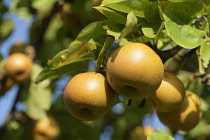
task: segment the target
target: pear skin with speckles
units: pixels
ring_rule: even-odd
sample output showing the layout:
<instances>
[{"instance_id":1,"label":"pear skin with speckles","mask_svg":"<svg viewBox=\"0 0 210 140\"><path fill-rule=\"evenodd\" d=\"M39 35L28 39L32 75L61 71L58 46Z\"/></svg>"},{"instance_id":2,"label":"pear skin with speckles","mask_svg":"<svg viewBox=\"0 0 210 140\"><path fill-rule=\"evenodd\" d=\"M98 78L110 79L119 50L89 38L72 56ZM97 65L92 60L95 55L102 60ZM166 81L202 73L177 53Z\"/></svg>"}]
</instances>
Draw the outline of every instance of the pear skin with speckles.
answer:
<instances>
[{"instance_id":1,"label":"pear skin with speckles","mask_svg":"<svg viewBox=\"0 0 210 140\"><path fill-rule=\"evenodd\" d=\"M189 131L195 127L199 122L202 116L202 108L201 103L199 98L195 93L188 91L186 91L186 93L184 101L178 106L176 107L178 108L170 112L164 113L166 112L159 112L157 111L158 118L159 118L161 122L167 126L172 129L185 131Z\"/></svg>"},{"instance_id":2,"label":"pear skin with speckles","mask_svg":"<svg viewBox=\"0 0 210 140\"><path fill-rule=\"evenodd\" d=\"M167 71L164 72L164 77L162 81L160 86L155 93L148 98L148 100L153 106L157 111L162 112L168 112L172 111L178 107L183 101L185 97L185 89L184 85L180 79L175 75Z\"/></svg>"},{"instance_id":3,"label":"pear skin with speckles","mask_svg":"<svg viewBox=\"0 0 210 140\"><path fill-rule=\"evenodd\" d=\"M153 51L150 47L144 44L140 43L129 43L123 46L122 46L115 51L110 57L107 62L106 67L106 73L108 81L112 88L120 95L126 98L132 99L135 100L142 99L146 98L150 96L157 90L160 85L164 75L164 67L161 59L157 53Z\"/></svg>"},{"instance_id":4,"label":"pear skin with speckles","mask_svg":"<svg viewBox=\"0 0 210 140\"><path fill-rule=\"evenodd\" d=\"M93 72L84 72L86 73L81 73L74 76L68 83L64 91L64 103L66 107L68 112L73 116L81 120L88 121L98 120L99 119L109 111L113 105L116 95L115 93L108 83L106 77L99 73Z\"/></svg>"}]
</instances>

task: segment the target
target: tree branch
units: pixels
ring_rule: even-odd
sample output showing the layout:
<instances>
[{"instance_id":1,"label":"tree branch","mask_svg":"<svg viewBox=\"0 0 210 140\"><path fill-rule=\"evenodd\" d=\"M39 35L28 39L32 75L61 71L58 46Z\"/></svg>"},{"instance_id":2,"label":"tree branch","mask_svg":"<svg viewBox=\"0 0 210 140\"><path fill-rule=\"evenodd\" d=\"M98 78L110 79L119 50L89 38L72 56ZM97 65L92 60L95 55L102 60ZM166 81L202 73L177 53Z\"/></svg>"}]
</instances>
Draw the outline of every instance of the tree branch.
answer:
<instances>
[{"instance_id":1,"label":"tree branch","mask_svg":"<svg viewBox=\"0 0 210 140\"><path fill-rule=\"evenodd\" d=\"M181 46L177 46L169 50L163 51L159 51L159 54L164 64L169 58L170 58L176 55L182 48Z\"/></svg>"},{"instance_id":2,"label":"tree branch","mask_svg":"<svg viewBox=\"0 0 210 140\"><path fill-rule=\"evenodd\" d=\"M156 45L155 43L154 45L149 42L146 42L148 43L144 43L153 49L160 57L163 63L164 63L170 58L176 55L182 48L182 47L178 45L175 47L169 50L163 51L159 50Z\"/></svg>"}]
</instances>

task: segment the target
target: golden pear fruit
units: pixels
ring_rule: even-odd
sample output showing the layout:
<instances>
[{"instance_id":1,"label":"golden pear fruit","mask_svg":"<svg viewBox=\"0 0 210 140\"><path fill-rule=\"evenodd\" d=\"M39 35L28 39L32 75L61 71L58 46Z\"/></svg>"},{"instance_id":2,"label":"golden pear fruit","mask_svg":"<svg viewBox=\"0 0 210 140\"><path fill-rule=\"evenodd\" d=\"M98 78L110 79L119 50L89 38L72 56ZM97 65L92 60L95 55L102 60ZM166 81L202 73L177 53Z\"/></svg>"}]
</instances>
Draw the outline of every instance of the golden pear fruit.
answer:
<instances>
[{"instance_id":1,"label":"golden pear fruit","mask_svg":"<svg viewBox=\"0 0 210 140\"><path fill-rule=\"evenodd\" d=\"M53 140L58 137L58 136L60 133L60 128L57 122L53 117L49 116L45 118L36 122L33 129L33 136L34 140Z\"/></svg>"},{"instance_id":2,"label":"golden pear fruit","mask_svg":"<svg viewBox=\"0 0 210 140\"><path fill-rule=\"evenodd\" d=\"M5 70L6 74L12 78L15 82L20 83L26 82L30 77L31 73L32 73L32 69L33 63L30 57L22 53L13 53L13 55L12 53L6 61L5 68Z\"/></svg>"},{"instance_id":3,"label":"golden pear fruit","mask_svg":"<svg viewBox=\"0 0 210 140\"><path fill-rule=\"evenodd\" d=\"M149 97L148 96L148 101L152 104L155 109L160 112L169 112L175 109L181 104L184 99L185 95L185 89L184 85L181 80L180 80L173 74L167 71L164 72L164 77L159 88L158 88L156 92Z\"/></svg>"},{"instance_id":4,"label":"golden pear fruit","mask_svg":"<svg viewBox=\"0 0 210 140\"><path fill-rule=\"evenodd\" d=\"M68 112L73 116L81 120L87 121L91 121L99 119L112 107L116 96L115 92L112 89L108 83L107 79L101 74L100 73L92 72L84 72L86 73L81 73L74 76L68 83L64 91L64 102Z\"/></svg>"},{"instance_id":5,"label":"golden pear fruit","mask_svg":"<svg viewBox=\"0 0 210 140\"><path fill-rule=\"evenodd\" d=\"M188 131L194 128L199 122L202 116L202 112L201 103L199 97L195 94L189 91L186 91L186 93L184 101L178 106L177 105L177 109L174 110L166 113L157 111L158 118L159 118L161 122L167 126L172 129L179 130Z\"/></svg>"},{"instance_id":6,"label":"golden pear fruit","mask_svg":"<svg viewBox=\"0 0 210 140\"><path fill-rule=\"evenodd\" d=\"M106 65L106 73L108 81L112 88L120 95L126 98L133 99L141 99L146 98L150 96L157 90L160 85L163 78L164 72L164 67L162 62L159 56L148 46L144 44L140 43L129 43L123 46L122 46L115 51L109 58Z\"/></svg>"},{"instance_id":7,"label":"golden pear fruit","mask_svg":"<svg viewBox=\"0 0 210 140\"><path fill-rule=\"evenodd\" d=\"M128 138L125 139L132 140L147 140L147 138L150 134L151 135L155 133L155 131L152 127L148 126L136 126L135 128L131 129L129 133L128 134Z\"/></svg>"}]
</instances>

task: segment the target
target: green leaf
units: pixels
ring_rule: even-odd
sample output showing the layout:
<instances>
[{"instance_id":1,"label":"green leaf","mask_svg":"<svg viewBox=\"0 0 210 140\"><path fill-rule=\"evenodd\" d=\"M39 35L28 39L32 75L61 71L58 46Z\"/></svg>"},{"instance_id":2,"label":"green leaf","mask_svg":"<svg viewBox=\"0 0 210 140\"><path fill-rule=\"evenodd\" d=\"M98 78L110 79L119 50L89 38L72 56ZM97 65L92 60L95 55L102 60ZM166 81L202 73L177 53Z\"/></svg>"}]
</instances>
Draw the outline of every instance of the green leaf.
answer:
<instances>
[{"instance_id":1,"label":"green leaf","mask_svg":"<svg viewBox=\"0 0 210 140\"><path fill-rule=\"evenodd\" d=\"M154 8L151 3L147 0L119 0L111 2L110 0L106 1L106 0L102 3L103 6L108 7L117 11L124 12L124 13L128 13L132 11L133 11L136 16L146 18L148 19L152 14L154 12L153 9Z\"/></svg>"},{"instance_id":2,"label":"green leaf","mask_svg":"<svg viewBox=\"0 0 210 140\"><path fill-rule=\"evenodd\" d=\"M104 58L105 54L111 45L113 44L114 40L113 38L109 37L107 37L106 42L105 40L104 45L99 54L97 61L97 67L99 67L103 66Z\"/></svg>"},{"instance_id":3,"label":"green leaf","mask_svg":"<svg viewBox=\"0 0 210 140\"><path fill-rule=\"evenodd\" d=\"M126 36L130 33L135 29L136 29L138 21L138 20L132 11L129 13L128 14L126 23L125 27L126 26L122 31L121 35L119 39L120 40Z\"/></svg>"},{"instance_id":4,"label":"green leaf","mask_svg":"<svg viewBox=\"0 0 210 140\"><path fill-rule=\"evenodd\" d=\"M162 22L147 22L143 24L142 27L142 31L146 37L151 38L153 38L157 35L162 24Z\"/></svg>"},{"instance_id":5,"label":"green leaf","mask_svg":"<svg viewBox=\"0 0 210 140\"><path fill-rule=\"evenodd\" d=\"M153 134L147 137L147 140L174 140L174 138L170 136L163 135L159 134L155 133L157 134Z\"/></svg>"},{"instance_id":6,"label":"green leaf","mask_svg":"<svg viewBox=\"0 0 210 140\"><path fill-rule=\"evenodd\" d=\"M7 38L7 36L8 38L11 33L12 33L14 26L14 22L12 20L8 19L4 20L2 20L0 26L0 42L1 42Z\"/></svg>"},{"instance_id":7,"label":"green leaf","mask_svg":"<svg viewBox=\"0 0 210 140\"><path fill-rule=\"evenodd\" d=\"M124 26L120 26L119 24L112 24L110 28L107 29L107 35L113 36L115 39L116 40L118 40L120 37L121 33L124 28Z\"/></svg>"},{"instance_id":8,"label":"green leaf","mask_svg":"<svg viewBox=\"0 0 210 140\"><path fill-rule=\"evenodd\" d=\"M82 62L78 62L67 64L69 65L65 65L55 68L57 69L52 69L48 67L46 67L40 72L35 81L37 83L38 83L46 79L55 79L65 75L66 74L71 74L76 72L80 70L86 70L85 67L86 66L85 63L87 62L83 61Z\"/></svg>"},{"instance_id":9,"label":"green leaf","mask_svg":"<svg viewBox=\"0 0 210 140\"><path fill-rule=\"evenodd\" d=\"M210 59L210 41L206 41L201 45L200 50L201 59L203 60L203 65L206 69L208 67Z\"/></svg>"},{"instance_id":10,"label":"green leaf","mask_svg":"<svg viewBox=\"0 0 210 140\"><path fill-rule=\"evenodd\" d=\"M36 64L34 64L33 68L33 72L31 76L31 82L30 84L27 98L25 102L27 107L27 112L26 112L29 117L36 120L39 120L45 117L46 117L47 113L46 111L47 111L50 109L51 105L51 96L52 90L50 86L51 82L49 80L45 80L37 84L34 82L37 76L42 70L43 69L40 65Z\"/></svg>"},{"instance_id":11,"label":"green leaf","mask_svg":"<svg viewBox=\"0 0 210 140\"><path fill-rule=\"evenodd\" d=\"M107 34L106 33L106 29L104 27L104 23L107 21L105 20L103 21L101 21L93 22L89 24L81 30L79 34L75 40L71 43L71 46L81 42L83 41L87 41L87 42L92 39L93 42L94 40L94 39L101 35Z\"/></svg>"},{"instance_id":12,"label":"green leaf","mask_svg":"<svg viewBox=\"0 0 210 140\"><path fill-rule=\"evenodd\" d=\"M82 61L89 59L91 59L90 55L92 50L95 48L95 43L87 43L84 41L77 44L71 46L67 49L65 49L57 53L52 59L48 61L48 67L51 69L56 69L64 65L67 65L71 63Z\"/></svg>"},{"instance_id":13,"label":"green leaf","mask_svg":"<svg viewBox=\"0 0 210 140\"><path fill-rule=\"evenodd\" d=\"M50 60L49 59L47 64L51 69L52 67L52 69L57 67L61 59L61 56L68 50L66 49L63 50L59 52Z\"/></svg>"},{"instance_id":14,"label":"green leaf","mask_svg":"<svg viewBox=\"0 0 210 140\"><path fill-rule=\"evenodd\" d=\"M116 12L115 11L105 7L97 6L98 7L93 7L100 12L105 16L112 21L116 23L123 24L123 26L126 22L126 18L122 15Z\"/></svg>"},{"instance_id":15,"label":"green leaf","mask_svg":"<svg viewBox=\"0 0 210 140\"><path fill-rule=\"evenodd\" d=\"M74 62L82 61L86 59L90 59L90 57L88 57L89 53L87 52L89 52L89 48L91 48L91 45L94 45L94 43L87 43L84 41L82 42L69 47L61 56L60 63L59 61L58 66L66 65Z\"/></svg>"},{"instance_id":16,"label":"green leaf","mask_svg":"<svg viewBox=\"0 0 210 140\"><path fill-rule=\"evenodd\" d=\"M204 16L205 15L209 15L210 13L210 1L208 0L202 0L203 6L205 10Z\"/></svg>"},{"instance_id":17,"label":"green leaf","mask_svg":"<svg viewBox=\"0 0 210 140\"><path fill-rule=\"evenodd\" d=\"M169 0L169 1L177 3L178 2L188 2L192 3L193 2L197 2L197 0Z\"/></svg>"},{"instance_id":18,"label":"green leaf","mask_svg":"<svg viewBox=\"0 0 210 140\"><path fill-rule=\"evenodd\" d=\"M169 35L175 43L185 48L187 48L191 49L196 47L202 44L203 41L202 38L204 35L202 31L192 26L194 18L202 13L202 5L198 3L172 3L165 7L163 11L163 15L165 22L165 27Z\"/></svg>"},{"instance_id":19,"label":"green leaf","mask_svg":"<svg viewBox=\"0 0 210 140\"><path fill-rule=\"evenodd\" d=\"M116 3L123 1L126 1L124 0L103 0L101 5L103 6L104 5Z\"/></svg>"}]
</instances>

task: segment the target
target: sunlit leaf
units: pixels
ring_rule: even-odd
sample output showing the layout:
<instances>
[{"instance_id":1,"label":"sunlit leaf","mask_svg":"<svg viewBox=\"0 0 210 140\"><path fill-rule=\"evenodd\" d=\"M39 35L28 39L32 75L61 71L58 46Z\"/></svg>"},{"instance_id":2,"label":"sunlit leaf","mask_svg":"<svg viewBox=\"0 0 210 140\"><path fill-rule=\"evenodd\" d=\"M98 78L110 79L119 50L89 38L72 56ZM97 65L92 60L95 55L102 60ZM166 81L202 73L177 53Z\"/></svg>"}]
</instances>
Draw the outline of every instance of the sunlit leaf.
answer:
<instances>
[{"instance_id":1,"label":"sunlit leaf","mask_svg":"<svg viewBox=\"0 0 210 140\"><path fill-rule=\"evenodd\" d=\"M102 4L103 6L108 7L115 10L126 13L128 13L132 11L133 11L135 15L139 17L150 18L150 17L154 11L153 10L154 7L152 5L148 0L140 0L142 1L136 0L119 0L111 2L110 0L108 1L105 0Z\"/></svg>"},{"instance_id":2,"label":"sunlit leaf","mask_svg":"<svg viewBox=\"0 0 210 140\"><path fill-rule=\"evenodd\" d=\"M195 17L200 15L202 12L202 5L198 3L172 3L165 7L163 11L163 15L165 22L165 27L169 35L175 43L185 48L189 48L191 49L196 47L202 44L202 38L204 35L202 31L192 26L193 21Z\"/></svg>"},{"instance_id":3,"label":"sunlit leaf","mask_svg":"<svg viewBox=\"0 0 210 140\"><path fill-rule=\"evenodd\" d=\"M130 33L135 29L136 29L138 23L138 19L136 17L133 12L130 12L127 17L126 25L124 26L126 26L122 31L121 35L119 39L120 40Z\"/></svg>"},{"instance_id":4,"label":"sunlit leaf","mask_svg":"<svg viewBox=\"0 0 210 140\"><path fill-rule=\"evenodd\" d=\"M157 34L162 24L162 22L155 22L149 23L151 22L147 22L142 25L142 30L145 36L149 38L154 38Z\"/></svg>"},{"instance_id":5,"label":"sunlit leaf","mask_svg":"<svg viewBox=\"0 0 210 140\"><path fill-rule=\"evenodd\" d=\"M126 1L124 0L103 0L102 3L102 5L104 5L116 3L123 1Z\"/></svg>"},{"instance_id":6,"label":"sunlit leaf","mask_svg":"<svg viewBox=\"0 0 210 140\"><path fill-rule=\"evenodd\" d=\"M87 42L92 39L93 40L99 36L102 35L106 34L106 29L104 28L104 24L106 20L104 21L93 22L89 24L81 30L79 34L75 40L71 43L71 46L81 42L83 41L87 41Z\"/></svg>"},{"instance_id":7,"label":"sunlit leaf","mask_svg":"<svg viewBox=\"0 0 210 140\"><path fill-rule=\"evenodd\" d=\"M169 0L169 1L177 3L175 2L196 2L198 0Z\"/></svg>"},{"instance_id":8,"label":"sunlit leaf","mask_svg":"<svg viewBox=\"0 0 210 140\"><path fill-rule=\"evenodd\" d=\"M47 64L50 68L54 69L52 68L57 67L61 59L61 57L63 54L64 53L68 50L66 49L63 50L59 52L50 60L49 59Z\"/></svg>"},{"instance_id":9,"label":"sunlit leaf","mask_svg":"<svg viewBox=\"0 0 210 140\"><path fill-rule=\"evenodd\" d=\"M157 134L153 134L147 137L147 140L175 140L173 137L159 134L155 133Z\"/></svg>"},{"instance_id":10,"label":"sunlit leaf","mask_svg":"<svg viewBox=\"0 0 210 140\"><path fill-rule=\"evenodd\" d=\"M125 17L122 15L108 8L99 6L94 8L96 9L109 19L114 22L117 23L121 24L125 24L126 22L126 17Z\"/></svg>"},{"instance_id":11,"label":"sunlit leaf","mask_svg":"<svg viewBox=\"0 0 210 140\"><path fill-rule=\"evenodd\" d=\"M88 53L90 46L96 44L94 43L87 43L84 41L82 42L69 47L61 56L60 62L57 64L60 66L69 64L74 62L81 61L85 59L84 57L87 55L88 55ZM90 59L91 58L87 56L86 58Z\"/></svg>"},{"instance_id":12,"label":"sunlit leaf","mask_svg":"<svg viewBox=\"0 0 210 140\"><path fill-rule=\"evenodd\" d=\"M209 64L210 58L210 41L206 41L201 45L200 50L201 59L203 60L203 64L205 68L207 68Z\"/></svg>"},{"instance_id":13,"label":"sunlit leaf","mask_svg":"<svg viewBox=\"0 0 210 140\"><path fill-rule=\"evenodd\" d=\"M35 81L37 83L38 83L46 79L54 79L64 76L66 74L71 74L75 72L87 70L85 69L85 65L86 66L84 61L84 63L82 62L77 62L75 63L70 63L70 64L58 67L56 69L52 69L48 67L46 67L40 72Z\"/></svg>"}]
</instances>

